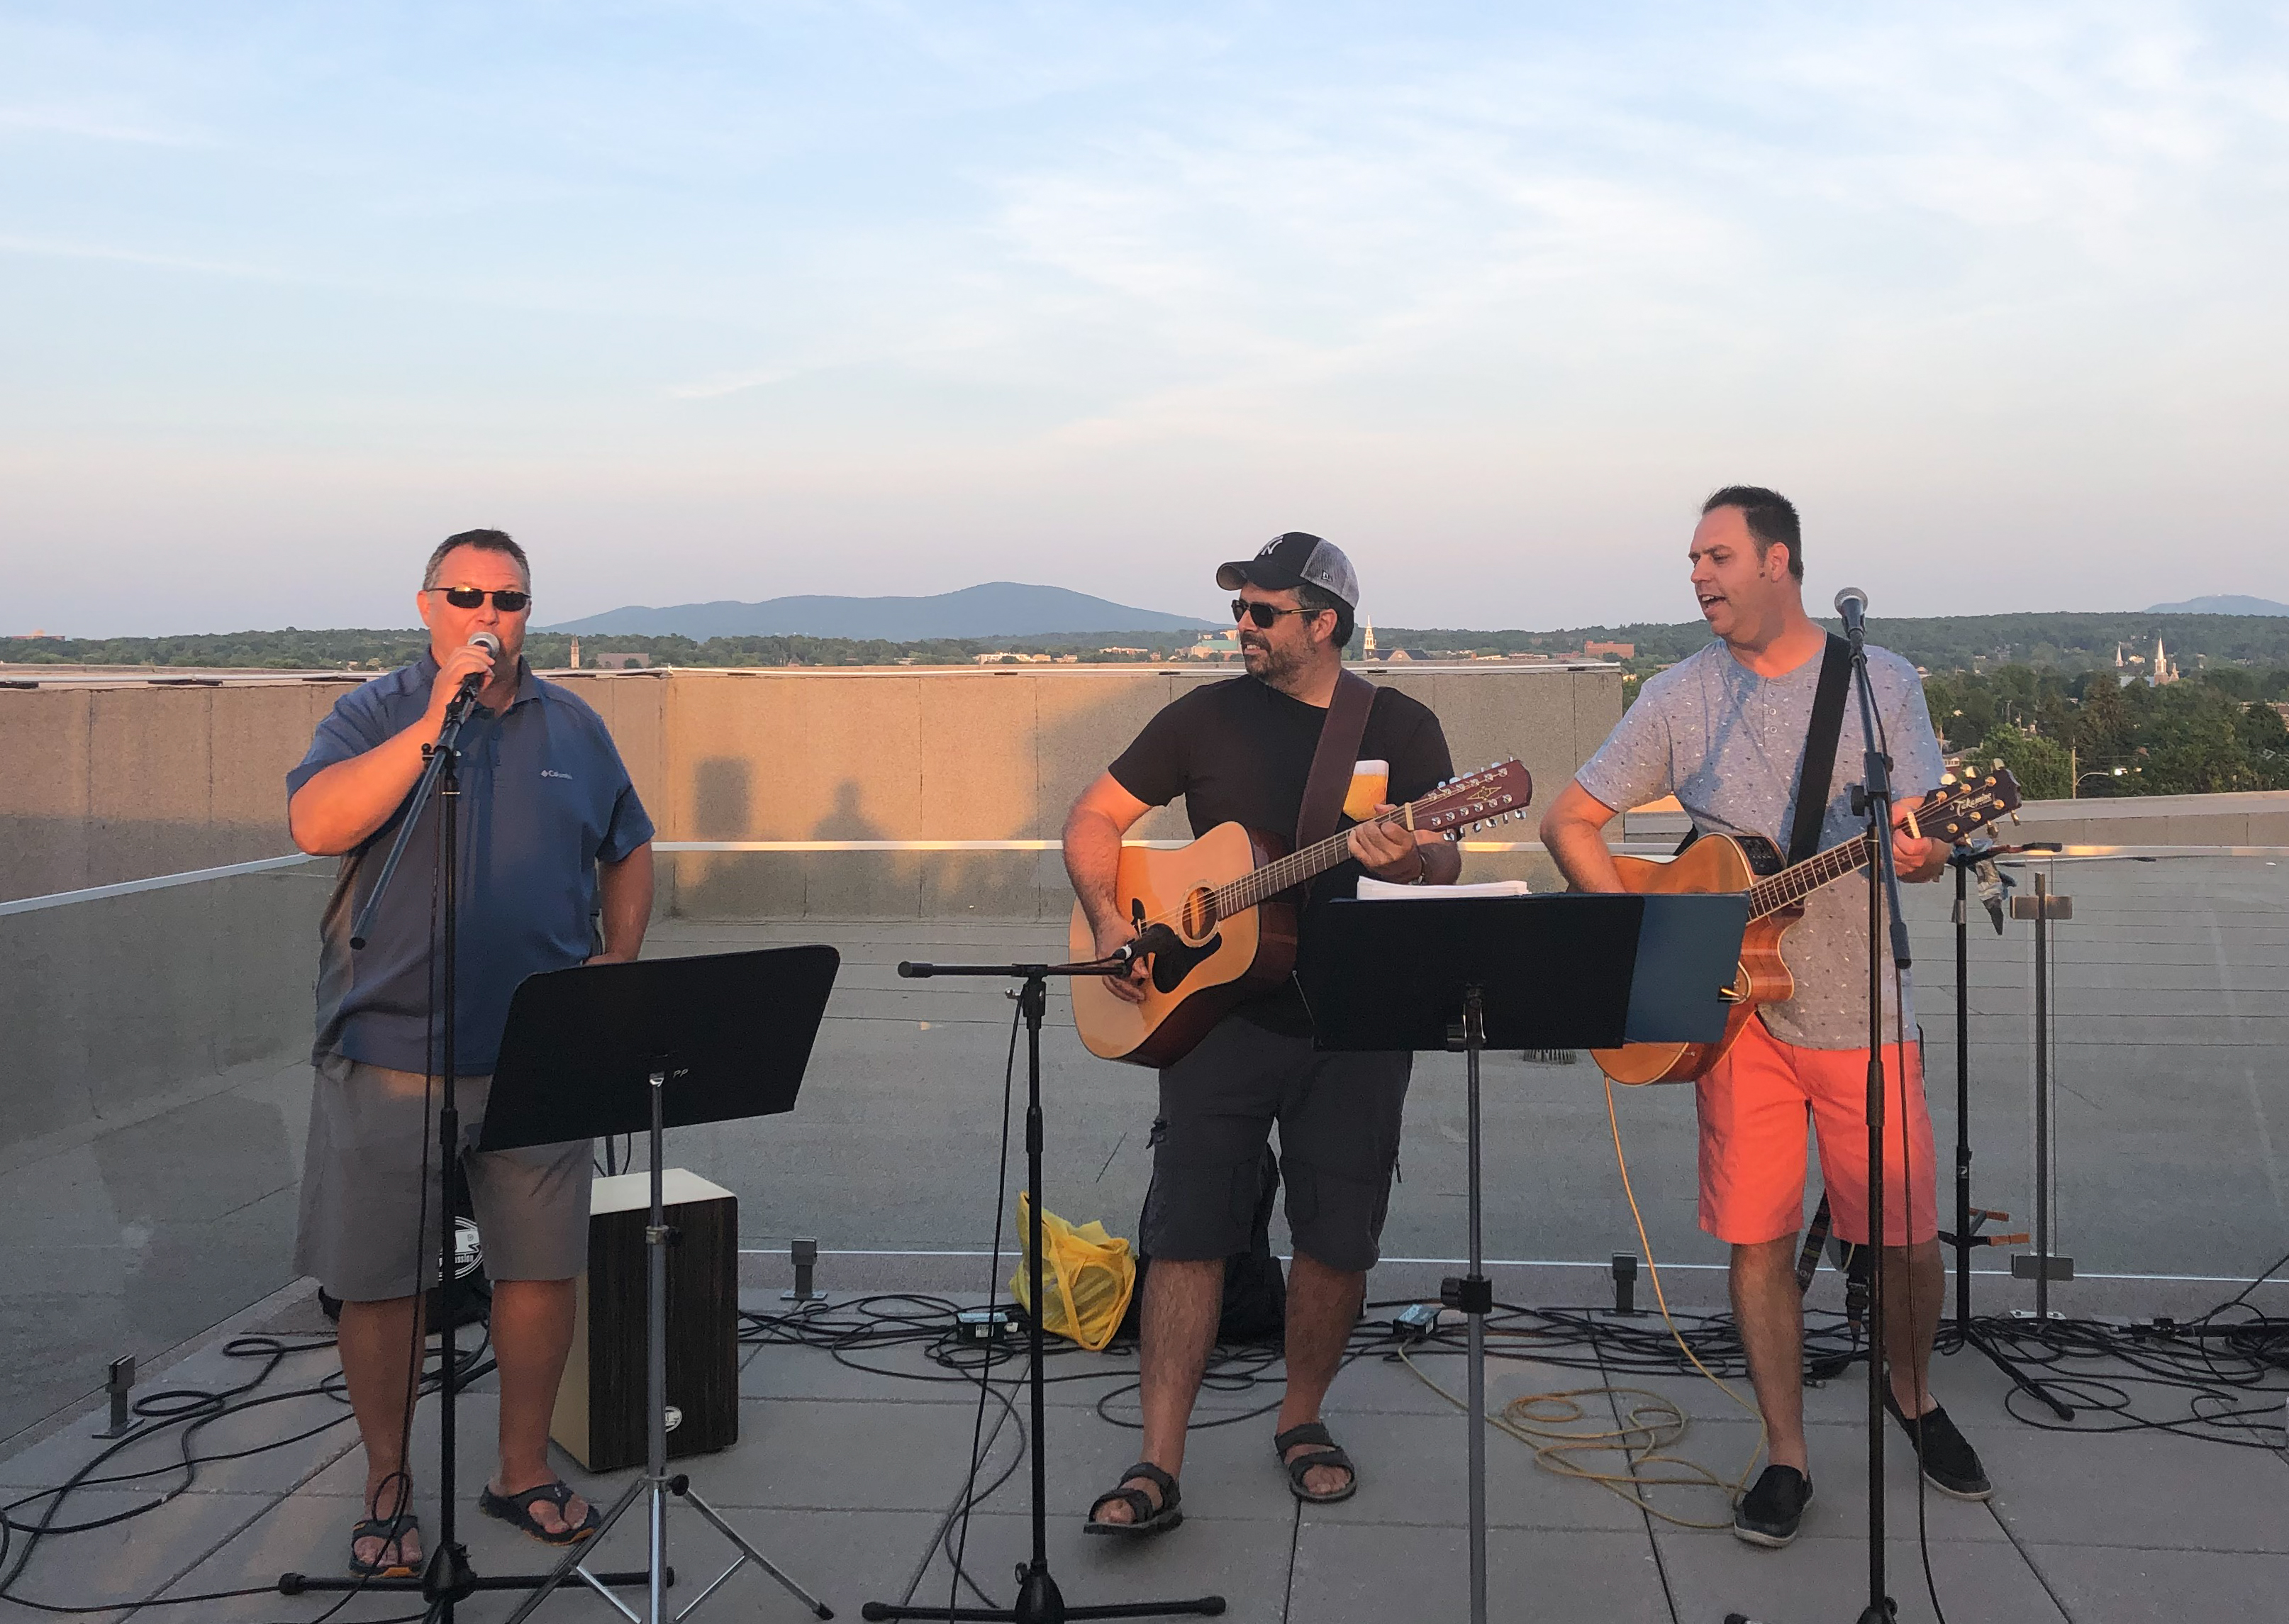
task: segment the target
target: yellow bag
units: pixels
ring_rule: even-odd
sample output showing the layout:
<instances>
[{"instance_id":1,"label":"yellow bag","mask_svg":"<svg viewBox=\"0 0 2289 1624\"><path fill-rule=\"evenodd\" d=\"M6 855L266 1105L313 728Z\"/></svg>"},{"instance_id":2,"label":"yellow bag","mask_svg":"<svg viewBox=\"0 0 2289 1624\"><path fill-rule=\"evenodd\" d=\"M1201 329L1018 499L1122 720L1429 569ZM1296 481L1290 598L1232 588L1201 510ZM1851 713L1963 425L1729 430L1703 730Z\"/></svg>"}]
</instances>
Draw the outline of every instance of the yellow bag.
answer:
<instances>
[{"instance_id":1,"label":"yellow bag","mask_svg":"<svg viewBox=\"0 0 2289 1624\"><path fill-rule=\"evenodd\" d=\"M1049 1300L1041 1322L1045 1331L1069 1338L1089 1351L1100 1351L1110 1342L1122 1321L1135 1287L1137 1268L1129 1240L1109 1235L1098 1220L1076 1227L1046 1210L1042 1214L1043 1275ZM1032 1236L1028 1194L1019 1192L1017 1208L1020 1265L1009 1285L1017 1302L1031 1314L1029 1252L1025 1249Z\"/></svg>"}]
</instances>

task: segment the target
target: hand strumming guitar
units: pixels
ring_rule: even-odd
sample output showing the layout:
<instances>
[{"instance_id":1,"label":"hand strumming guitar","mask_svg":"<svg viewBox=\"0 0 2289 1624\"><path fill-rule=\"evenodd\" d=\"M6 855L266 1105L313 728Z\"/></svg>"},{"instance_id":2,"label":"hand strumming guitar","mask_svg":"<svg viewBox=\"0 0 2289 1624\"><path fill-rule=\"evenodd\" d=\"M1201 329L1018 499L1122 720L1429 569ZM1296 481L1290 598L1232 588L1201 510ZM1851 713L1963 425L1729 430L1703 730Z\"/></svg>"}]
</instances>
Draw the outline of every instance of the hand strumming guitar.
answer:
<instances>
[{"instance_id":1,"label":"hand strumming guitar","mask_svg":"<svg viewBox=\"0 0 2289 1624\"><path fill-rule=\"evenodd\" d=\"M1126 975L1103 977L1105 987L1118 997L1133 1004L1143 1003L1149 975L1148 961L1142 956L1131 963ZM1097 954L1102 959L1135 940L1135 932L1126 923L1116 921L1109 925L1098 924L1095 931Z\"/></svg>"}]
</instances>

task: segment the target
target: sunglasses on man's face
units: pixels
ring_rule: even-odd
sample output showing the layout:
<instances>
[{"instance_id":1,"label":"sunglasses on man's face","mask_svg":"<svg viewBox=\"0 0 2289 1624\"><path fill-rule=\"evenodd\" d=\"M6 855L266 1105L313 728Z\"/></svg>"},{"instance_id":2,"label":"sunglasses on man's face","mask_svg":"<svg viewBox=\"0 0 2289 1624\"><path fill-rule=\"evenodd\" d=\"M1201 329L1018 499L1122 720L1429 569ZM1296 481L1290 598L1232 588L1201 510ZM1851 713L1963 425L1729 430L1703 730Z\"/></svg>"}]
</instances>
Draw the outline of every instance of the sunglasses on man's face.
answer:
<instances>
[{"instance_id":1,"label":"sunglasses on man's face","mask_svg":"<svg viewBox=\"0 0 2289 1624\"><path fill-rule=\"evenodd\" d=\"M1281 615L1312 615L1325 612L1304 608L1284 609L1264 603L1236 598L1230 604L1236 622L1245 620L1250 621L1259 629L1271 629Z\"/></svg>"},{"instance_id":2,"label":"sunglasses on man's face","mask_svg":"<svg viewBox=\"0 0 2289 1624\"><path fill-rule=\"evenodd\" d=\"M469 610L479 608L489 596L497 609L505 613L520 612L528 607L531 600L529 593L520 589L500 589L490 591L470 587L432 588L427 590L442 593L451 605L458 609Z\"/></svg>"}]
</instances>

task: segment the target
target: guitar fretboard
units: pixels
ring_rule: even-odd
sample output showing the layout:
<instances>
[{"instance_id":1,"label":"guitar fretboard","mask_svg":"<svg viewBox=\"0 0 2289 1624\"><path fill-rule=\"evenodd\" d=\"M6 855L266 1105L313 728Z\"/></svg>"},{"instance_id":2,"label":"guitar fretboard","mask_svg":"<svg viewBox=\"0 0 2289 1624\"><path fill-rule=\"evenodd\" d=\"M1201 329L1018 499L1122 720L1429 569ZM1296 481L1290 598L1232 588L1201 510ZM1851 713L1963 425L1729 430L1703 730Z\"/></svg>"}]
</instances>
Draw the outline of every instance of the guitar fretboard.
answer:
<instances>
[{"instance_id":1,"label":"guitar fretboard","mask_svg":"<svg viewBox=\"0 0 2289 1624\"><path fill-rule=\"evenodd\" d=\"M1752 919L1761 918L1779 909L1799 902L1816 890L1858 870L1871 859L1872 850L1868 835L1863 835L1822 852L1753 884L1749 891Z\"/></svg>"},{"instance_id":2,"label":"guitar fretboard","mask_svg":"<svg viewBox=\"0 0 2289 1624\"><path fill-rule=\"evenodd\" d=\"M1216 918L1229 918L1338 866L1349 857L1347 830L1267 864L1211 892L1211 902Z\"/></svg>"}]
</instances>

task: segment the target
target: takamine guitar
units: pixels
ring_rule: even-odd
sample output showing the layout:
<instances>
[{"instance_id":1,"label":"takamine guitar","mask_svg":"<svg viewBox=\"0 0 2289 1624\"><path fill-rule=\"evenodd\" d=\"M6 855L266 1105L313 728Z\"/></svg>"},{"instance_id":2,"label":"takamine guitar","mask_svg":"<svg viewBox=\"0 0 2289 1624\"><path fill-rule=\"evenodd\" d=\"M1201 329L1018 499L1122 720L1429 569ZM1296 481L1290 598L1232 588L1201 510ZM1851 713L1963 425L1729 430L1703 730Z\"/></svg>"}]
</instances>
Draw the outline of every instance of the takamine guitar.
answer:
<instances>
[{"instance_id":1,"label":"takamine guitar","mask_svg":"<svg viewBox=\"0 0 2289 1624\"><path fill-rule=\"evenodd\" d=\"M1803 916L1803 901L1812 892L1864 867L1874 854L1866 833L1790 867L1776 846L1762 836L1703 836L1668 862L1616 856L1624 888L1639 893L1747 892L1751 906L1735 981L1724 996L1731 1006L1723 1038L1712 1043L1639 1043L1591 1052L1607 1076L1627 1085L1695 1080L1705 1075L1731 1047L1761 1004L1783 1002L1793 996L1795 985L1782 952L1784 933ZM1954 843L2021 805L2020 790L2011 774L1998 764L1987 772L1946 780L1912 808L1905 833Z\"/></svg>"},{"instance_id":2,"label":"takamine guitar","mask_svg":"<svg viewBox=\"0 0 2289 1624\"><path fill-rule=\"evenodd\" d=\"M1121 853L1115 893L1149 956L1150 975L1142 1004L1130 1004L1108 990L1101 978L1080 977L1071 984L1076 1023L1087 1048L1100 1057L1157 1068L1184 1055L1232 1007L1278 987L1292 972L1296 946L1296 894L1304 884L1348 860L1347 830L1291 853L1279 836L1228 821L1175 852L1127 845ZM1381 820L1411 829L1431 829L1453 841L1470 829L1523 816L1531 798L1531 777L1513 760L1453 780ZM1076 905L1070 925L1069 949L1077 962L1097 957L1095 933L1083 909Z\"/></svg>"}]
</instances>

